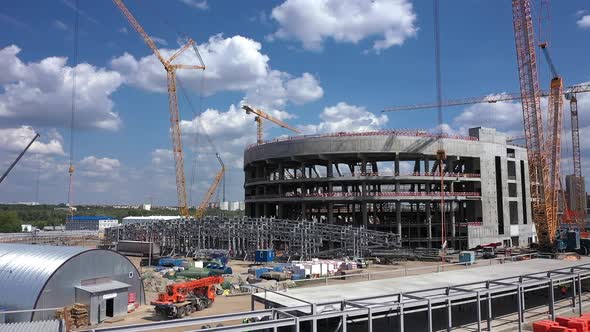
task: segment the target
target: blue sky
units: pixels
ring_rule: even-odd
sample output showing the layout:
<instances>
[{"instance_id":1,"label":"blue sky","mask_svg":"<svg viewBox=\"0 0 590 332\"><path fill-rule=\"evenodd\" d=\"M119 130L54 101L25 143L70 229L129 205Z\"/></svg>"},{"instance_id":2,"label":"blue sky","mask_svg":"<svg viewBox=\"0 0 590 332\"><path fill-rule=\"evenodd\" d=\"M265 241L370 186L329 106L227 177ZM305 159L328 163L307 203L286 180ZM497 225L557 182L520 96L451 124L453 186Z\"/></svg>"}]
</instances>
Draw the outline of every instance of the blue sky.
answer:
<instances>
[{"instance_id":1,"label":"blue sky","mask_svg":"<svg viewBox=\"0 0 590 332\"><path fill-rule=\"evenodd\" d=\"M238 108L245 101L266 110L309 133L394 128L432 128L437 125L434 111L381 114L386 106L435 101L432 2L403 0L353 1L319 0L247 1L211 0L147 1L126 0L127 6L165 54L178 48L178 36L185 33L197 41L207 67L206 73L187 71L178 74L182 84L188 91L196 115L179 94L186 159L185 169L193 204L199 201L218 168L212 152L219 151L228 165L227 194L230 201L243 199L241 161L244 147L256 140L253 119ZM164 69L111 1L79 0L79 56L74 159L76 167L74 203L142 203L151 195L157 204L172 204L176 202ZM73 44L74 0L9 2L0 9L0 64L3 74L0 83L0 164L4 170L36 130L43 136L0 189L0 201L23 201L62 202L66 201ZM511 1L456 1L441 1L441 29L443 93L445 99L519 91L513 37ZM551 54L567 85L590 81L590 66L585 62L590 51L590 5L585 0L573 0L551 7ZM464 133L468 127L484 125L515 135L522 131L522 117L518 102L447 109L444 117L450 131ZM580 97L583 147L590 131L590 117L584 117L584 108L590 108L590 97ZM541 85L547 88L549 79L545 61L540 59ZM290 133L267 124L265 136L269 138ZM202 135L205 129L213 139L216 149L210 148ZM197 59L187 54L180 62L195 64ZM566 115L564 133L567 138L569 119ZM572 170L567 161L563 166L566 173Z\"/></svg>"}]
</instances>

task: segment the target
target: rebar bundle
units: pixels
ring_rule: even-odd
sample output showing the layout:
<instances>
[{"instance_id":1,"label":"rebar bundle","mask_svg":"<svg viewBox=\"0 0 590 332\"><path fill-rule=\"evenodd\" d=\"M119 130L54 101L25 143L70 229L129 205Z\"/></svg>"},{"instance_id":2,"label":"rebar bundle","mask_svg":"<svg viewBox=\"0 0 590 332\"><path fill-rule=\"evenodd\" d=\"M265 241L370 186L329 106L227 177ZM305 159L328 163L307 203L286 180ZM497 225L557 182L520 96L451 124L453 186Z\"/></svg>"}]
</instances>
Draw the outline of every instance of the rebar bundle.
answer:
<instances>
[{"instance_id":1,"label":"rebar bundle","mask_svg":"<svg viewBox=\"0 0 590 332\"><path fill-rule=\"evenodd\" d=\"M168 256L181 255L189 257L195 257L208 250L214 249L227 250L232 257L252 258L257 249L274 249L289 257L298 258L305 258L327 256L351 256L361 257L372 249L381 248L401 248L401 240L397 234L369 230L360 227L333 225L310 221L258 218L228 218L206 217L201 219L179 219L171 221L156 220L123 225L107 229L105 235L105 242L114 243L120 240L149 241L159 244L161 253Z\"/></svg>"}]
</instances>

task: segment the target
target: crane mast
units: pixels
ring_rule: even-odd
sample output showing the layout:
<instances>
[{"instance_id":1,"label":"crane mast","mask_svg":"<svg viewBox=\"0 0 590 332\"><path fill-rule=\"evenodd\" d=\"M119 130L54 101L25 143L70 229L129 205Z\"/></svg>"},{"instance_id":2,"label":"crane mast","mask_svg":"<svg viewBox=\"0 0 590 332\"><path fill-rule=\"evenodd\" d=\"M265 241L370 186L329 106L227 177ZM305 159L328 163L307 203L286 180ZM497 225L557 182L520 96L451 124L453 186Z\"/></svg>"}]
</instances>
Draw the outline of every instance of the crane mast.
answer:
<instances>
[{"instance_id":1,"label":"crane mast","mask_svg":"<svg viewBox=\"0 0 590 332\"><path fill-rule=\"evenodd\" d=\"M206 210L207 206L216 190L225 173L225 166L219 155L220 154L216 154L217 159L221 166L220 171L216 175L213 182L198 207L196 211L195 216L197 219L202 218Z\"/></svg>"},{"instance_id":2,"label":"crane mast","mask_svg":"<svg viewBox=\"0 0 590 332\"><path fill-rule=\"evenodd\" d=\"M534 33L531 13L530 0L512 0L513 21L517 59L523 114L529 170L531 191L533 220L535 224L539 242L543 246L551 246L556 236L557 224L557 210L552 201L546 201L553 198L547 196L551 188L546 186L551 182L547 161L547 157L544 153L543 124L540 102L540 92L534 39Z\"/></svg>"},{"instance_id":3,"label":"crane mast","mask_svg":"<svg viewBox=\"0 0 590 332\"><path fill-rule=\"evenodd\" d=\"M164 67L167 73L167 79L171 132L173 147L173 153L175 162L176 182L178 202L178 206L180 215L187 217L189 216L186 190L186 183L184 171L184 165L179 113L178 106L176 83L176 69L200 69L204 71L205 67L199 55L193 40L189 38L186 44L177 51L167 60L161 54L151 37L150 37L121 0L112 0L115 4L148 46ZM190 47L196 52L201 65L194 65L172 64L172 61Z\"/></svg>"}]
</instances>

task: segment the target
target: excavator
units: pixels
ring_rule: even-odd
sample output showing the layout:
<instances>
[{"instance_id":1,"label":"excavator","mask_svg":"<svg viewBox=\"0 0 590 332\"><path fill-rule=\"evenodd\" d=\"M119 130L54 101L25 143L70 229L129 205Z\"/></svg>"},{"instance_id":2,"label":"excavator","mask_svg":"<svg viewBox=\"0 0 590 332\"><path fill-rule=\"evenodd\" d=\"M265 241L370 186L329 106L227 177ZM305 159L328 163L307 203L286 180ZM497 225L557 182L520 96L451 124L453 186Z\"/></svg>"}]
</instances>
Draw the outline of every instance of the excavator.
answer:
<instances>
[{"instance_id":1,"label":"excavator","mask_svg":"<svg viewBox=\"0 0 590 332\"><path fill-rule=\"evenodd\" d=\"M207 208L208 203L215 192L217 188L225 173L225 166L218 153L216 157L221 166L221 168L216 175L213 182L208 190L205 195L203 199L197 208L195 215L195 218L199 219L202 218Z\"/></svg>"},{"instance_id":2,"label":"excavator","mask_svg":"<svg viewBox=\"0 0 590 332\"><path fill-rule=\"evenodd\" d=\"M169 318L181 318L194 312L203 310L211 306L215 299L216 294L215 285L220 284L225 280L221 277L217 276L190 281L172 284L166 286L166 291L158 294L158 299L150 303L154 305L156 314L162 317Z\"/></svg>"}]
</instances>

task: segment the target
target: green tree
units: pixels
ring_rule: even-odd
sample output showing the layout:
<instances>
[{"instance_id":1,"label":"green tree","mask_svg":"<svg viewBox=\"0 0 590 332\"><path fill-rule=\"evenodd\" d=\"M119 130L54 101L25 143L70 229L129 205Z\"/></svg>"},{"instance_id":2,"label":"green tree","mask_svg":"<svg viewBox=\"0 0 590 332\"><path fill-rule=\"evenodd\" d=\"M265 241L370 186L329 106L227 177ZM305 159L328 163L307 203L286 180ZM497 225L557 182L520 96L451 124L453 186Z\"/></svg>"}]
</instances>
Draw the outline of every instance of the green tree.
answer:
<instances>
[{"instance_id":1,"label":"green tree","mask_svg":"<svg viewBox=\"0 0 590 332\"><path fill-rule=\"evenodd\" d=\"M16 211L0 211L0 233L8 233L21 232L21 222Z\"/></svg>"}]
</instances>

